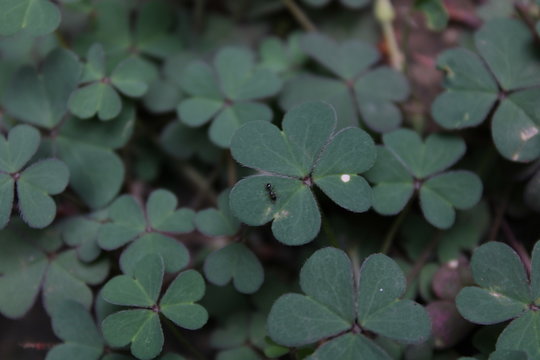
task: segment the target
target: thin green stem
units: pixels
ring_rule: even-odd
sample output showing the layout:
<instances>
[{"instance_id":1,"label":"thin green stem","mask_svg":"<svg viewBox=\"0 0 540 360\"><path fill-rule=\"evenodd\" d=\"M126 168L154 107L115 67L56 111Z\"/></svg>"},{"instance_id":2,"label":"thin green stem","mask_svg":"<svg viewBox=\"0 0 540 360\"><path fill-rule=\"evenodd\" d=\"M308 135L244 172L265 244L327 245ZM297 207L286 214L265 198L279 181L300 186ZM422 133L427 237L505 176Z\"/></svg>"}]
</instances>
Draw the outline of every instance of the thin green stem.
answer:
<instances>
[{"instance_id":1,"label":"thin green stem","mask_svg":"<svg viewBox=\"0 0 540 360\"><path fill-rule=\"evenodd\" d=\"M185 348L187 350L192 353L194 358L198 360L206 360L205 356L188 341L178 329L171 320L168 319L163 316L161 316L162 321L166 324L169 329L174 336Z\"/></svg>"},{"instance_id":2,"label":"thin green stem","mask_svg":"<svg viewBox=\"0 0 540 360\"><path fill-rule=\"evenodd\" d=\"M407 216L410 211L413 200L411 199L404 210L400 213L398 217L396 217L391 227L387 233L383 242L381 249L381 253L387 254L400 227L402 223Z\"/></svg>"},{"instance_id":3,"label":"thin green stem","mask_svg":"<svg viewBox=\"0 0 540 360\"><path fill-rule=\"evenodd\" d=\"M283 2L294 17L298 22L306 31L311 32L316 32L317 28L304 11L298 5L294 0L283 0Z\"/></svg>"},{"instance_id":4,"label":"thin green stem","mask_svg":"<svg viewBox=\"0 0 540 360\"><path fill-rule=\"evenodd\" d=\"M325 234L329 243L331 247L339 248L339 245L336 237L329 222L328 221L325 217L323 217L322 224L323 230Z\"/></svg>"}]
</instances>

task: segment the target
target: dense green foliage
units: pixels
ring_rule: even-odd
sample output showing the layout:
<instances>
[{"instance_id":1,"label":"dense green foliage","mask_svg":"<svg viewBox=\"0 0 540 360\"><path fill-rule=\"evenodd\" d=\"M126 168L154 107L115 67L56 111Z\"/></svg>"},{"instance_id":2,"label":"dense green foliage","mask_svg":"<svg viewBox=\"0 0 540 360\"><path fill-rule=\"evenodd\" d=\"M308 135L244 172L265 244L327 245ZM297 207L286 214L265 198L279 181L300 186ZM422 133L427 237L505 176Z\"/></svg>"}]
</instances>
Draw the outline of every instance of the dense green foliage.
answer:
<instances>
[{"instance_id":1,"label":"dense green foliage","mask_svg":"<svg viewBox=\"0 0 540 360\"><path fill-rule=\"evenodd\" d=\"M186 359L255 360L270 358L326 360L540 360L540 230L537 222L540 193L540 1L487 0L464 9L449 0L325 0L0 0L0 328L19 337L0 339L1 359L94 360L182 360ZM51 327L33 325L46 318Z\"/></svg>"}]
</instances>

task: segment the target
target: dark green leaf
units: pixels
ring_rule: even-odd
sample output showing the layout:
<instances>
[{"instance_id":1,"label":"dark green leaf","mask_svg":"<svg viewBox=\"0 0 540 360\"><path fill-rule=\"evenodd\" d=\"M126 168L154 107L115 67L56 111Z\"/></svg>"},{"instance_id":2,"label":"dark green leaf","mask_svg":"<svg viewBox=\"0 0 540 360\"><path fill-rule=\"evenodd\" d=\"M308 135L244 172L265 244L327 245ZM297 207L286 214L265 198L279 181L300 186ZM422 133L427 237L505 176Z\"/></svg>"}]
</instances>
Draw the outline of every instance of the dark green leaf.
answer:
<instances>
[{"instance_id":1,"label":"dark green leaf","mask_svg":"<svg viewBox=\"0 0 540 360\"><path fill-rule=\"evenodd\" d=\"M204 272L207 279L212 283L220 286L224 286L232 280L236 289L240 292L245 293L254 293L259 289L264 280L264 270L258 258L243 244L235 243L214 252L207 257L204 264Z\"/></svg>"}]
</instances>

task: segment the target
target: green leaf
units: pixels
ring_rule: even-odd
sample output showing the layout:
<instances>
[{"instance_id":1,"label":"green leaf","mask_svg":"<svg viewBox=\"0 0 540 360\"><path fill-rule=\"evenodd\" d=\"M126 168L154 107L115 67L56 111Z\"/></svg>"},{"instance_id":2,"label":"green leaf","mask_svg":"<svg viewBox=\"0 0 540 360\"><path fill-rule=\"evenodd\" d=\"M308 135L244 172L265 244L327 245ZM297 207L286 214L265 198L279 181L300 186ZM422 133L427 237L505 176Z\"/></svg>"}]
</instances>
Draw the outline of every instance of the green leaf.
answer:
<instances>
[{"instance_id":1,"label":"green leaf","mask_svg":"<svg viewBox=\"0 0 540 360\"><path fill-rule=\"evenodd\" d=\"M142 97L147 91L150 83L158 77L158 74L154 66L150 63L137 56L131 56L119 63L112 72L110 79L113 86L126 96L135 97Z\"/></svg>"},{"instance_id":2,"label":"green leaf","mask_svg":"<svg viewBox=\"0 0 540 360\"><path fill-rule=\"evenodd\" d=\"M526 310L526 305L522 302L511 298L498 292L476 287L465 287L461 291L456 299L456 304L461 315L468 320L472 322L486 325L489 324L494 324L514 318Z\"/></svg>"},{"instance_id":3,"label":"green leaf","mask_svg":"<svg viewBox=\"0 0 540 360\"><path fill-rule=\"evenodd\" d=\"M161 114L173 111L182 98L179 88L173 83L171 81L159 79L154 81L149 84L148 90L142 100L147 110L154 114Z\"/></svg>"},{"instance_id":4,"label":"green leaf","mask_svg":"<svg viewBox=\"0 0 540 360\"><path fill-rule=\"evenodd\" d=\"M361 117L368 127L378 132L385 133L395 129L402 123L402 116L400 110L394 103L406 100L410 93L410 89L407 79L400 73L388 67L379 67L360 77L354 84L355 95Z\"/></svg>"},{"instance_id":5,"label":"green leaf","mask_svg":"<svg viewBox=\"0 0 540 360\"><path fill-rule=\"evenodd\" d=\"M221 99L222 95L219 86L217 77L212 68L207 64L201 61L194 61L185 67L180 78L180 84L183 90L191 95L198 97L214 99Z\"/></svg>"},{"instance_id":6,"label":"green leaf","mask_svg":"<svg viewBox=\"0 0 540 360\"><path fill-rule=\"evenodd\" d=\"M161 256L154 254L147 256L137 263L133 276L120 275L112 279L104 286L103 293L104 299L112 303L146 308L121 311L108 316L102 323L103 334L108 343L114 347L122 347L131 343L131 353L139 359L151 359L158 355L163 345L163 334L159 318L159 312L178 325L188 329L198 329L206 323L208 315L205 309L194 302L202 298L205 291L205 286L203 278L198 272L191 270L181 273L171 284L157 305L163 279L164 267Z\"/></svg>"},{"instance_id":7,"label":"green leaf","mask_svg":"<svg viewBox=\"0 0 540 360\"><path fill-rule=\"evenodd\" d=\"M62 237L65 243L70 246L75 247L79 258L85 262L92 262L100 255L101 251L100 247L97 244L97 238L101 225L100 221L107 219L103 211L85 216L77 216L69 218L60 224L62 231Z\"/></svg>"},{"instance_id":8,"label":"green leaf","mask_svg":"<svg viewBox=\"0 0 540 360\"><path fill-rule=\"evenodd\" d=\"M160 254L164 261L167 272L175 272L186 266L189 261L189 254L185 246L174 239L159 232L174 234L190 232L194 229L193 221L194 213L191 209L182 208L177 210L177 197L167 190L156 190L150 194L144 211L133 196L125 195L120 197L109 207L109 217L111 221L101 227L98 238L98 242L101 247L108 250L116 249L131 241L135 240L122 254L120 261L121 268L126 273L131 273L138 261L148 254L154 253Z\"/></svg>"},{"instance_id":9,"label":"green leaf","mask_svg":"<svg viewBox=\"0 0 540 360\"><path fill-rule=\"evenodd\" d=\"M373 342L360 334L355 334L350 333L340 336L326 343L322 346L313 354L306 359L312 360L330 360L334 359L353 360L390 360L391 358L388 354Z\"/></svg>"},{"instance_id":10,"label":"green leaf","mask_svg":"<svg viewBox=\"0 0 540 360\"><path fill-rule=\"evenodd\" d=\"M197 213L194 222L198 231L208 236L232 236L236 234L240 227L239 221L232 215L229 203L229 190L224 190L219 196L217 202L217 209L211 208L202 210Z\"/></svg>"},{"instance_id":11,"label":"green leaf","mask_svg":"<svg viewBox=\"0 0 540 360\"><path fill-rule=\"evenodd\" d=\"M512 350L526 353L527 357L522 357L519 359L534 359L540 357L540 340L538 336L538 330L540 327L540 314L536 311L530 311L519 318L511 322L500 335L496 343L497 352L504 350Z\"/></svg>"},{"instance_id":12,"label":"green leaf","mask_svg":"<svg viewBox=\"0 0 540 360\"><path fill-rule=\"evenodd\" d=\"M415 0L414 7L422 12L426 18L428 28L436 31L440 31L445 29L449 20L449 16L444 4L441 0Z\"/></svg>"},{"instance_id":13,"label":"green leaf","mask_svg":"<svg viewBox=\"0 0 540 360\"><path fill-rule=\"evenodd\" d=\"M357 330L367 330L408 343L422 342L428 338L432 326L427 312L418 304L409 300L399 300L406 288L405 279L402 271L394 261L382 254L373 255L366 259L360 270L360 285L355 287L351 262L343 251L333 248L325 248L315 252L302 268L300 275L300 286L307 295L293 294L284 294L274 304L270 312L267 325L270 337L279 344L292 347L306 345L339 334L331 341L326 343L313 354L313 359L325 359L331 356L351 356L360 347L377 358L388 359L384 352L366 338L353 339ZM337 344L347 347L342 349Z\"/></svg>"},{"instance_id":14,"label":"green leaf","mask_svg":"<svg viewBox=\"0 0 540 360\"><path fill-rule=\"evenodd\" d=\"M311 191L300 180L271 176L252 176L239 181L231 191L230 198L230 205L234 215L243 222L251 226L259 226L273 220L272 231L277 240L289 245L301 245L313 240L319 231L321 223L321 219L317 204ZM269 196L267 185L269 183L276 197L275 201Z\"/></svg>"},{"instance_id":15,"label":"green leaf","mask_svg":"<svg viewBox=\"0 0 540 360\"><path fill-rule=\"evenodd\" d=\"M534 51L534 47L532 41L532 35L528 28L522 23L514 19L495 19L486 23L475 35L475 44L480 54L485 60L501 86L505 90L510 90L537 85L540 81L540 66L538 63L538 58Z\"/></svg>"},{"instance_id":16,"label":"green leaf","mask_svg":"<svg viewBox=\"0 0 540 360\"><path fill-rule=\"evenodd\" d=\"M177 110L178 118L181 119L184 124L193 127L201 126L211 120L216 114L222 110L224 103L221 99L200 98L194 97L196 98L189 98L184 100L178 105Z\"/></svg>"},{"instance_id":17,"label":"green leaf","mask_svg":"<svg viewBox=\"0 0 540 360\"><path fill-rule=\"evenodd\" d=\"M101 44L98 43L91 46L88 50L86 59L87 61L84 67L83 75L80 81L82 83L101 80L106 77L106 63L105 52Z\"/></svg>"},{"instance_id":18,"label":"green leaf","mask_svg":"<svg viewBox=\"0 0 540 360\"><path fill-rule=\"evenodd\" d=\"M265 68L269 69L276 73L281 74L294 71L296 67L299 67L305 60L305 56L300 48L300 34L294 33L288 37L286 42L281 41L279 38L270 36L265 38L260 45L259 50L261 61L259 66Z\"/></svg>"},{"instance_id":19,"label":"green leaf","mask_svg":"<svg viewBox=\"0 0 540 360\"><path fill-rule=\"evenodd\" d=\"M221 88L225 97L235 101L242 100L251 100L258 99L274 95L281 89L281 82L277 76L272 72L268 70L260 68L255 68L254 56L252 52L246 48L234 47L225 47L219 51L214 60L214 66L220 81Z\"/></svg>"},{"instance_id":20,"label":"green leaf","mask_svg":"<svg viewBox=\"0 0 540 360\"><path fill-rule=\"evenodd\" d=\"M19 202L19 206L23 220L32 227L37 228L44 228L50 224L56 215L56 206L50 195L55 195L60 193L66 188L69 178L69 171L66 165L61 161L54 159L47 159L36 163L24 170L17 181L17 194Z\"/></svg>"},{"instance_id":21,"label":"green leaf","mask_svg":"<svg viewBox=\"0 0 540 360\"><path fill-rule=\"evenodd\" d=\"M398 108L393 103L397 101L402 101L408 97L410 91L406 78L399 73L391 69L383 67L370 71L369 67L375 63L379 57L377 50L369 45L360 41L350 40L339 44L327 36L318 34L307 34L301 40L303 50L314 59L337 76L339 80L331 78L309 74L302 74L288 81L282 93L280 104L284 109L288 110L306 101L323 100L331 104L337 109L339 121L338 128L358 124L358 114L362 117L367 126L376 131L383 132L394 130L401 122L402 117Z\"/></svg>"},{"instance_id":22,"label":"green leaf","mask_svg":"<svg viewBox=\"0 0 540 360\"><path fill-rule=\"evenodd\" d=\"M459 312L467 319L472 322L484 324L493 324L516 317L528 309L528 305L532 299L526 274L519 257L509 246L496 242L490 242L476 249L472 258L471 265L475 282L481 287L466 287L461 291L456 300Z\"/></svg>"},{"instance_id":23,"label":"green leaf","mask_svg":"<svg viewBox=\"0 0 540 360\"><path fill-rule=\"evenodd\" d=\"M357 128L350 128L342 131L335 135L319 160L313 174L314 181L323 191L327 195L336 203L350 211L361 212L367 211L371 205L371 188L364 178L355 174L364 172L372 167L375 161L376 152L374 143L370 136L362 130Z\"/></svg>"},{"instance_id":24,"label":"green leaf","mask_svg":"<svg viewBox=\"0 0 540 360\"><path fill-rule=\"evenodd\" d=\"M513 93L501 102L493 117L491 127L493 140L498 151L506 158L513 161L527 162L536 159L540 154L540 143L538 135L540 131L540 117L537 115L538 107L536 100L540 94L540 90L536 89L530 89ZM514 121L507 121L510 117Z\"/></svg>"},{"instance_id":25,"label":"green leaf","mask_svg":"<svg viewBox=\"0 0 540 360\"><path fill-rule=\"evenodd\" d=\"M129 245L122 253L120 257L120 267L125 274L132 274L138 261L150 254L159 254L163 259L166 273L176 272L187 266L190 260L189 251L182 243L173 238L157 233L149 233L142 236Z\"/></svg>"},{"instance_id":26,"label":"green leaf","mask_svg":"<svg viewBox=\"0 0 540 360\"><path fill-rule=\"evenodd\" d=\"M377 50L369 44L355 40L350 40L343 43L339 44L329 37L316 33L312 33L304 36L301 40L301 46L305 53L338 76L345 80L351 80L376 62L379 58L379 54Z\"/></svg>"},{"instance_id":27,"label":"green leaf","mask_svg":"<svg viewBox=\"0 0 540 360\"><path fill-rule=\"evenodd\" d=\"M200 328L205 325L208 320L208 314L205 308L195 303L203 297L205 292L205 285L203 277L196 270L189 270L179 274L172 282L160 301L160 310L164 316L171 320L177 325L186 329L195 330Z\"/></svg>"},{"instance_id":28,"label":"green leaf","mask_svg":"<svg viewBox=\"0 0 540 360\"><path fill-rule=\"evenodd\" d=\"M55 259L50 263L43 285L43 298L45 309L50 313L65 300L73 300L78 302L83 305L88 310L93 302L93 295L91 290L88 285L96 285L101 283L107 276L109 272L109 262L106 258L90 264L82 263L77 257L75 250L68 250L57 255Z\"/></svg>"},{"instance_id":29,"label":"green leaf","mask_svg":"<svg viewBox=\"0 0 540 360\"><path fill-rule=\"evenodd\" d=\"M336 128L341 129L350 126L358 126L358 117L354 98L349 89L341 80L305 73L304 73L287 80L280 97L280 105L282 109L287 110L291 109L298 105L308 101L322 101L326 102L334 107L337 113L338 123Z\"/></svg>"},{"instance_id":30,"label":"green leaf","mask_svg":"<svg viewBox=\"0 0 540 360\"><path fill-rule=\"evenodd\" d=\"M61 19L60 11L55 4L47 0L0 0L0 6L2 13L0 16L0 35L7 36L12 35L20 31L24 31L34 36L39 36L48 34L52 32L59 26Z\"/></svg>"},{"instance_id":31,"label":"green leaf","mask_svg":"<svg viewBox=\"0 0 540 360\"><path fill-rule=\"evenodd\" d=\"M184 233L192 231L194 229L193 220L195 214L191 209L185 208L177 209L178 202L176 196L169 191L160 189L152 192L147 200L146 209L149 225L155 230L171 233Z\"/></svg>"},{"instance_id":32,"label":"green leaf","mask_svg":"<svg viewBox=\"0 0 540 360\"><path fill-rule=\"evenodd\" d=\"M431 175L444 170L450 167L454 164L464 155L466 147L464 142L461 138L437 134L433 134L427 137L423 144L419 135L414 131L407 129L400 129L383 136L383 142L386 147L408 170L412 175L419 179L425 178Z\"/></svg>"},{"instance_id":33,"label":"green leaf","mask_svg":"<svg viewBox=\"0 0 540 360\"><path fill-rule=\"evenodd\" d=\"M124 164L112 150L124 146L132 135L135 119L135 112L133 106L126 104L118 117L105 123L90 121L79 121L75 118L69 118L62 127L59 134L51 143L52 151L67 165L70 171L70 185L86 204L93 208L100 208L108 204L118 193L123 183L124 175Z\"/></svg>"},{"instance_id":34,"label":"green leaf","mask_svg":"<svg viewBox=\"0 0 540 360\"><path fill-rule=\"evenodd\" d=\"M426 181L421 187L420 192L420 204L425 218L433 225L439 228L444 229L450 228L455 223L455 213L454 208L462 210L471 208L478 203L482 194L482 185L481 181L476 174L468 171L461 170L448 172L435 176Z\"/></svg>"},{"instance_id":35,"label":"green leaf","mask_svg":"<svg viewBox=\"0 0 540 360\"><path fill-rule=\"evenodd\" d=\"M246 48L238 47L224 47L214 56L213 67L199 61L193 62L185 68L183 78L181 82L182 88L192 96L182 101L177 108L178 117L186 124L190 126L200 126L210 121L209 136L213 143L221 147L228 148L233 134L240 126L249 121L258 120L268 121L272 119L272 110L267 106L253 101L274 95L281 89L281 81L275 73L260 67L255 67L254 54Z\"/></svg>"},{"instance_id":36,"label":"green leaf","mask_svg":"<svg viewBox=\"0 0 540 360\"><path fill-rule=\"evenodd\" d=\"M104 337L109 344L113 347L123 347L131 344L130 348L133 355L139 359L144 360L154 359L161 351L164 343L163 333L160 324L158 314L151 310L141 309L136 310L126 310L115 313L107 317L102 323L102 329Z\"/></svg>"},{"instance_id":37,"label":"green leaf","mask_svg":"<svg viewBox=\"0 0 540 360\"><path fill-rule=\"evenodd\" d=\"M273 305L268 318L268 331L271 338L279 344L291 347L312 343L321 339L335 335L350 328L353 325L339 316L323 305L309 297L297 294L284 294Z\"/></svg>"},{"instance_id":38,"label":"green leaf","mask_svg":"<svg viewBox=\"0 0 540 360\"><path fill-rule=\"evenodd\" d=\"M529 302L531 298L530 290L528 286L528 282L524 267L519 257L514 250L507 245L499 242L490 242L475 250L471 262L472 269L474 278L477 284L484 288L489 289L523 302Z\"/></svg>"},{"instance_id":39,"label":"green leaf","mask_svg":"<svg viewBox=\"0 0 540 360\"><path fill-rule=\"evenodd\" d=\"M237 131L231 143L231 152L234 158L243 165L271 174L254 176L242 180L231 191L231 208L235 216L248 225L261 225L273 219L272 230L278 240L290 245L298 245L311 241L320 229L320 216L316 202L310 189L313 182L317 185L338 204L350 210L359 212L367 210L371 203L371 189L365 180L356 174L371 168L375 158L375 149L372 139L361 129L348 129L332 136L336 122L334 109L327 104L320 102L308 102L288 111L283 121L283 131L265 122L250 122Z\"/></svg>"},{"instance_id":40,"label":"green leaf","mask_svg":"<svg viewBox=\"0 0 540 360\"><path fill-rule=\"evenodd\" d=\"M32 127L27 125L17 125L9 131L7 139L4 136L0 136L0 172L11 174L18 172L27 164L37 151L41 141L41 137L39 131Z\"/></svg>"},{"instance_id":41,"label":"green leaf","mask_svg":"<svg viewBox=\"0 0 540 360\"><path fill-rule=\"evenodd\" d=\"M204 272L207 280L216 285L223 286L232 280L236 289L240 292L249 294L257 291L261 286L264 280L264 270L258 258L245 245L238 243L229 245L210 254L206 259L204 265Z\"/></svg>"},{"instance_id":42,"label":"green leaf","mask_svg":"<svg viewBox=\"0 0 540 360\"><path fill-rule=\"evenodd\" d=\"M231 142L231 152L234 158L242 165L271 172L292 176L301 176L305 173L306 169L301 169L299 164L297 164L287 141L279 130L273 125L267 122L257 121L246 124L236 132Z\"/></svg>"},{"instance_id":43,"label":"green leaf","mask_svg":"<svg viewBox=\"0 0 540 360\"><path fill-rule=\"evenodd\" d=\"M360 278L358 290L358 310L359 324L369 330L389 338L408 343L421 343L429 337L431 329L431 321L425 310L418 304L409 300L398 300L405 294L406 282L403 272L393 260L382 254L377 254L369 256L364 262L360 270Z\"/></svg>"},{"instance_id":44,"label":"green leaf","mask_svg":"<svg viewBox=\"0 0 540 360\"><path fill-rule=\"evenodd\" d=\"M122 246L128 242L136 238L138 234L144 231L146 221L144 213L134 197L127 195L123 195L113 202L109 208L109 217L112 221L103 225L100 230L98 239L98 243L103 249L112 250Z\"/></svg>"},{"instance_id":45,"label":"green leaf","mask_svg":"<svg viewBox=\"0 0 540 360\"><path fill-rule=\"evenodd\" d=\"M521 351L503 350L498 350L490 354L489 360L528 360L528 358L527 354Z\"/></svg>"},{"instance_id":46,"label":"green leaf","mask_svg":"<svg viewBox=\"0 0 540 360\"><path fill-rule=\"evenodd\" d=\"M355 312L353 300L353 278L350 260L342 251L331 248L325 248L316 252L311 256L303 267L300 274L300 286L307 296L296 294L285 294L274 303L268 318L268 332L272 339L281 345L294 346L304 345L338 333L351 327L355 317Z\"/></svg>"},{"instance_id":47,"label":"green leaf","mask_svg":"<svg viewBox=\"0 0 540 360\"><path fill-rule=\"evenodd\" d=\"M485 66L480 57L469 50L459 48L446 51L437 58L437 67L446 73L445 84L448 90L436 98L432 106L432 113L436 122L446 128L456 129L478 125L485 120L498 97L498 89L496 81Z\"/></svg>"},{"instance_id":48,"label":"green leaf","mask_svg":"<svg viewBox=\"0 0 540 360\"><path fill-rule=\"evenodd\" d=\"M164 271L163 261L159 255L148 255L137 263L132 276L122 275L117 276L107 282L103 288L102 295L107 302L117 305L144 307L151 307L156 304L161 287Z\"/></svg>"},{"instance_id":49,"label":"green leaf","mask_svg":"<svg viewBox=\"0 0 540 360\"><path fill-rule=\"evenodd\" d=\"M213 121L208 130L208 134L211 141L218 146L223 148L227 148L230 146L231 140L236 131L244 124L253 120L272 121L272 111L267 105L256 102L246 101L244 102L237 102L231 106L225 107Z\"/></svg>"},{"instance_id":50,"label":"green leaf","mask_svg":"<svg viewBox=\"0 0 540 360\"><path fill-rule=\"evenodd\" d=\"M0 271L2 275L0 278L0 291L3 295L0 299L0 312L6 317L15 319L23 316L33 305L41 288L41 284L48 266L48 262L44 253L39 249L18 236L19 235L9 230L5 230L1 232L0 243L2 250L1 254Z\"/></svg>"},{"instance_id":51,"label":"green leaf","mask_svg":"<svg viewBox=\"0 0 540 360\"><path fill-rule=\"evenodd\" d=\"M40 72L30 67L24 67L16 73L2 100L3 105L8 113L14 117L28 123L51 129L60 123L67 111L67 102L70 95L77 87L82 71L82 67L75 54L65 49L56 49L49 54L40 68ZM16 1L22 4L28 0ZM45 2L49 1L38 0Z\"/></svg>"},{"instance_id":52,"label":"green leaf","mask_svg":"<svg viewBox=\"0 0 540 360\"><path fill-rule=\"evenodd\" d=\"M87 119L97 115L99 119L105 121L113 119L122 111L122 100L118 94L111 85L105 82L95 82L77 89L70 97L68 105L71 113L80 118Z\"/></svg>"},{"instance_id":53,"label":"green leaf","mask_svg":"<svg viewBox=\"0 0 540 360\"><path fill-rule=\"evenodd\" d=\"M540 242L537 242L534 247L532 252L531 275L531 292L532 298L537 305L540 304Z\"/></svg>"},{"instance_id":54,"label":"green leaf","mask_svg":"<svg viewBox=\"0 0 540 360\"><path fill-rule=\"evenodd\" d=\"M377 146L377 160L374 165L366 174L366 178L371 182L376 184L373 188L373 207L379 213L385 215L394 215L400 212L405 206L412 196L414 191L414 185L412 176L399 160L386 148L381 146Z\"/></svg>"},{"instance_id":55,"label":"green leaf","mask_svg":"<svg viewBox=\"0 0 540 360\"><path fill-rule=\"evenodd\" d=\"M46 360L65 360L75 358L86 360L97 360L101 355L103 351L103 340L89 312L79 303L72 301L67 301L59 305L53 312L52 317L52 325L55 335L64 341L64 343L53 347L47 354Z\"/></svg>"}]
</instances>

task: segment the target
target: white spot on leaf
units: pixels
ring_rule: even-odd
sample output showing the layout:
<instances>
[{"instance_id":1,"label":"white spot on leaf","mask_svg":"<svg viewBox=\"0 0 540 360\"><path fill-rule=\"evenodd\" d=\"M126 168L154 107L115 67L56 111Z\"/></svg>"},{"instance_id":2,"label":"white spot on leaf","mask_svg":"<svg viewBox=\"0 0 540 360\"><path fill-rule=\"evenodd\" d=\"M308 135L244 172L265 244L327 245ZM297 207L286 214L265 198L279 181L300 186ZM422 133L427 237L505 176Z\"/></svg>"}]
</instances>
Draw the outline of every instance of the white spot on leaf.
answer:
<instances>
[{"instance_id":1,"label":"white spot on leaf","mask_svg":"<svg viewBox=\"0 0 540 360\"><path fill-rule=\"evenodd\" d=\"M520 133L520 137L522 141L527 141L531 139L533 137L537 135L539 131L538 128L537 128L533 126L522 130Z\"/></svg>"},{"instance_id":2,"label":"white spot on leaf","mask_svg":"<svg viewBox=\"0 0 540 360\"><path fill-rule=\"evenodd\" d=\"M346 174L342 174L340 178L342 182L346 183L350 181L351 178L350 175Z\"/></svg>"}]
</instances>

